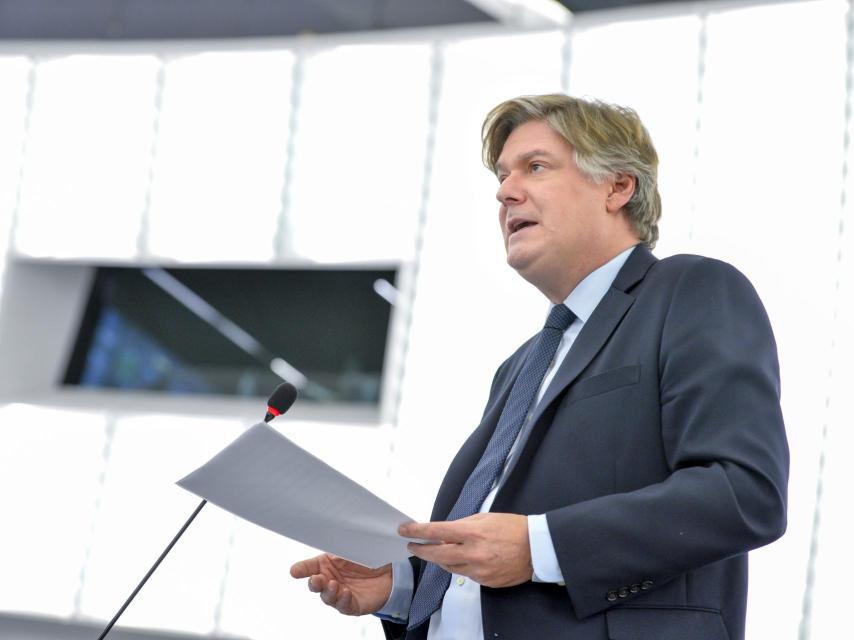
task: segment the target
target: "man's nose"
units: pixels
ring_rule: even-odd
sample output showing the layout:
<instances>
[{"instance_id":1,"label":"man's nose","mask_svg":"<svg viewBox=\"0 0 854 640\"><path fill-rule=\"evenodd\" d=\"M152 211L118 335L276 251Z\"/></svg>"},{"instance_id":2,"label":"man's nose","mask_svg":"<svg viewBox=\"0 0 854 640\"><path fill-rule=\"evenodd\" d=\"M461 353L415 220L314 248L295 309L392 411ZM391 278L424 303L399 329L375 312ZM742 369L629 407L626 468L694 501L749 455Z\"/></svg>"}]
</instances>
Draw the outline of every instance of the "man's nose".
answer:
<instances>
[{"instance_id":1,"label":"man's nose","mask_svg":"<svg viewBox=\"0 0 854 640\"><path fill-rule=\"evenodd\" d=\"M524 199L524 195L518 180L516 176L511 173L502 180L496 194L496 199L502 204L506 206L509 204L517 204Z\"/></svg>"}]
</instances>

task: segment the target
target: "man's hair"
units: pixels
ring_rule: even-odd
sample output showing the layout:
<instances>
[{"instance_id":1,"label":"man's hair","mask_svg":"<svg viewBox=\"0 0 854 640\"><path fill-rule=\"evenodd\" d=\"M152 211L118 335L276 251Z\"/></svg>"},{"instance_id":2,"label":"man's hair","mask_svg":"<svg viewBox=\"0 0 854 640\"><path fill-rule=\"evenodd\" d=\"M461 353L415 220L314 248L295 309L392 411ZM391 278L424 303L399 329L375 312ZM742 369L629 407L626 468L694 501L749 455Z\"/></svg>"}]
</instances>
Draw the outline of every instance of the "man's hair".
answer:
<instances>
[{"instance_id":1,"label":"man's hair","mask_svg":"<svg viewBox=\"0 0 854 640\"><path fill-rule=\"evenodd\" d=\"M634 110L594 100L580 99L561 94L550 94L534 96L521 96L501 103L487 115L482 128L482 151L484 164L492 171L496 173L496 164L507 139L515 128L529 121L545 121L573 147L575 162L582 173L595 182L600 182L619 173L635 176L636 182L635 191L624 208L632 225L640 240L652 249L658 238L658 221L661 215L661 203L657 185L658 157L648 132Z\"/></svg>"}]
</instances>

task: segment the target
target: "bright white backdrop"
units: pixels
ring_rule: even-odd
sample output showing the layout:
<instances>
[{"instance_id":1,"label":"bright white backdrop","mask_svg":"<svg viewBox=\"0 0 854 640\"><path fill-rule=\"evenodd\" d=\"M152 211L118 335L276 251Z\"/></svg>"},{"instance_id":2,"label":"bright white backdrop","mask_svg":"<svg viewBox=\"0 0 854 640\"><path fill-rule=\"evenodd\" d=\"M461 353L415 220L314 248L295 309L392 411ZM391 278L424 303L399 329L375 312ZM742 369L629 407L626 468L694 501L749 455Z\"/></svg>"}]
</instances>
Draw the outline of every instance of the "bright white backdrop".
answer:
<instances>
[{"instance_id":1,"label":"bright white backdrop","mask_svg":"<svg viewBox=\"0 0 854 640\"><path fill-rule=\"evenodd\" d=\"M488 108L511 95L566 90L636 107L660 150L664 214L658 254L701 253L731 261L751 278L768 308L780 349L784 407L792 455L789 531L781 541L752 555L748 635L752 638L830 638L841 627L851 563L845 541L854 524L846 495L854 449L854 412L845 400L854 382L854 295L850 193L851 29L845 0L779 3L715 3L583 16L564 31L514 33L452 30L249 43L236 51L233 44L47 47L17 45L0 52L0 252L10 264L22 259L207 264L383 264L400 261L405 269L385 397L379 425L297 421L285 427L297 438L416 518L426 518L446 464L478 420L495 366L540 325L547 302L505 266L496 217L495 180L479 163L479 127ZM249 424L243 419L153 414L133 406L103 411L97 395L74 411L52 394L9 399L0 410L0 505L7 524L0 530L0 610L68 619L107 619L196 502L170 483ZM323 627L325 636L380 638L375 621L338 618L285 573L288 565L310 551L211 510L200 519L123 619L130 625L208 634L228 633L266 640Z\"/></svg>"}]
</instances>

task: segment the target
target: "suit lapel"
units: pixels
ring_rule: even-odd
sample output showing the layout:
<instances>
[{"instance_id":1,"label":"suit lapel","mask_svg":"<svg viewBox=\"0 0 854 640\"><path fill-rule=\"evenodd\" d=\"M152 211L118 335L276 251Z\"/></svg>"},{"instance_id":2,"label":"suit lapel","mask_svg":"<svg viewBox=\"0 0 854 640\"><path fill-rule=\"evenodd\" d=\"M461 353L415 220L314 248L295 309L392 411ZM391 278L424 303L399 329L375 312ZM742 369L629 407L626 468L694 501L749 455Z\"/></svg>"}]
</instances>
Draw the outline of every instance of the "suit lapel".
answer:
<instances>
[{"instance_id":1,"label":"suit lapel","mask_svg":"<svg viewBox=\"0 0 854 640\"><path fill-rule=\"evenodd\" d=\"M583 328L531 418L536 423L553 400L571 384L602 348L634 301L634 297L626 292L642 279L649 268L657 260L644 245L639 245L631 254L616 277L614 282ZM441 486L434 505L432 520L443 520L450 511L470 474L480 459L496 427L507 398L535 340L536 335L519 352L513 361L502 385L490 399L490 403L481 422L455 458Z\"/></svg>"},{"instance_id":2,"label":"suit lapel","mask_svg":"<svg viewBox=\"0 0 854 640\"><path fill-rule=\"evenodd\" d=\"M568 387L588 365L604 345L635 300L634 296L626 292L641 280L649 269L657 260L644 245L638 245L626 261L607 292L583 327L531 418L534 425L552 401Z\"/></svg>"},{"instance_id":3,"label":"suit lapel","mask_svg":"<svg viewBox=\"0 0 854 640\"><path fill-rule=\"evenodd\" d=\"M636 299L629 291L643 279L647 271L657 260L645 246L639 245L628 258L609 289L583 327L531 417L533 427L516 463L503 484L492 506L491 511L503 511L524 476L527 465L526 460L530 460L533 452L542 440L542 430L548 427L543 418L551 405L577 378L606 344Z\"/></svg>"},{"instance_id":4,"label":"suit lapel","mask_svg":"<svg viewBox=\"0 0 854 640\"><path fill-rule=\"evenodd\" d=\"M606 294L582 329L530 419L535 423L539 419L546 407L574 381L601 349L633 302L635 298L611 288Z\"/></svg>"},{"instance_id":5,"label":"suit lapel","mask_svg":"<svg viewBox=\"0 0 854 640\"><path fill-rule=\"evenodd\" d=\"M636 246L617 275L612 285L613 288L623 292L627 292L636 284L643 279L650 267L658 261L658 260L645 245L640 245Z\"/></svg>"}]
</instances>

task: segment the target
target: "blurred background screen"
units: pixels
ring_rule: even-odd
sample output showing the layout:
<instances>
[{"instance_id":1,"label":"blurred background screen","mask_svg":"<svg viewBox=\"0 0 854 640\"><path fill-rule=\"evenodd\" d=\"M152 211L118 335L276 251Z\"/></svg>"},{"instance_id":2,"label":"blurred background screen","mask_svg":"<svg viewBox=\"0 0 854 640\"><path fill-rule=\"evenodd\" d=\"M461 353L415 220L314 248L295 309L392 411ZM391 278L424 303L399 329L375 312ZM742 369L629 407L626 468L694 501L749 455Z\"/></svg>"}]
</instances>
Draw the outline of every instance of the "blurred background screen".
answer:
<instances>
[{"instance_id":1,"label":"blurred background screen","mask_svg":"<svg viewBox=\"0 0 854 640\"><path fill-rule=\"evenodd\" d=\"M150 390L181 394L195 393L258 396L267 394L285 376L302 382L302 398L319 402L378 403L391 306L378 291L394 290L395 270L178 269L98 267L64 378L65 385L132 390Z\"/></svg>"}]
</instances>

